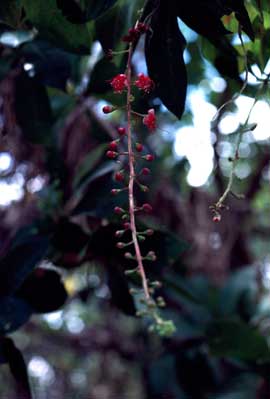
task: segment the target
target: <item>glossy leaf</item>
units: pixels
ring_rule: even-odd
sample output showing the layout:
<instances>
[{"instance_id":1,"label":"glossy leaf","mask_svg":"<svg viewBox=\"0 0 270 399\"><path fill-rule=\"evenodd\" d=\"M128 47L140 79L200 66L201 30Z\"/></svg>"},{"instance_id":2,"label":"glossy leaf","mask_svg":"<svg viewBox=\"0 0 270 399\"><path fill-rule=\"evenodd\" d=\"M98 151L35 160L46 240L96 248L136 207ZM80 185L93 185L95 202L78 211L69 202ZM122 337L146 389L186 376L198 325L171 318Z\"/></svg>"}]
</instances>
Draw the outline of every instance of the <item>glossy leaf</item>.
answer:
<instances>
[{"instance_id":1,"label":"glossy leaf","mask_svg":"<svg viewBox=\"0 0 270 399\"><path fill-rule=\"evenodd\" d=\"M162 2L152 17L150 30L146 33L145 52L148 71L149 75L155 84L155 92L165 106L180 119L184 110L186 94L187 82L186 70L183 55L185 44L185 40L178 27L177 18L173 9L169 3Z\"/></svg>"},{"instance_id":2,"label":"glossy leaf","mask_svg":"<svg viewBox=\"0 0 270 399\"><path fill-rule=\"evenodd\" d=\"M225 28L222 23L220 19L223 13L222 8L218 5L216 0L212 0L200 2L201 1L194 2L190 1L186 2L181 1L177 2L176 9L177 14L183 21L188 26L199 34L204 36L211 40L215 40L219 37L229 33Z\"/></svg>"},{"instance_id":3,"label":"glossy leaf","mask_svg":"<svg viewBox=\"0 0 270 399\"><path fill-rule=\"evenodd\" d=\"M252 40L254 39L254 35L251 23L247 12L244 5L243 0L233 1L235 0L228 0L221 2L218 0L207 0L203 1L177 2L176 9L177 7L177 14L188 26L199 34L205 37L214 43L221 37L230 32L226 29L221 21L221 17L228 15L234 12L243 29Z\"/></svg>"}]
</instances>

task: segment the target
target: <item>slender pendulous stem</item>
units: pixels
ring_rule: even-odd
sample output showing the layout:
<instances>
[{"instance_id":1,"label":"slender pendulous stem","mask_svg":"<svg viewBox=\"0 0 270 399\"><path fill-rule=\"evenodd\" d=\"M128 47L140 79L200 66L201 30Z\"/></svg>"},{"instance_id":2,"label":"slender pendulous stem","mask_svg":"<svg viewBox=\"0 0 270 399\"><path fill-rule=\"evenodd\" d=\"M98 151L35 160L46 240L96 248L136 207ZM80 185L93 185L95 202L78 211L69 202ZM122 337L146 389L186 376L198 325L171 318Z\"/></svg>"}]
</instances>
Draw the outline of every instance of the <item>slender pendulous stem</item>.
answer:
<instances>
[{"instance_id":1,"label":"slender pendulous stem","mask_svg":"<svg viewBox=\"0 0 270 399\"><path fill-rule=\"evenodd\" d=\"M134 183L136 179L135 168L135 156L133 151L132 142L131 119L132 110L131 107L131 61L133 49L132 43L129 47L126 76L127 76L127 101L126 105L127 113L127 128L128 148L129 170L129 182L128 187L129 203L129 207L130 227L138 266L138 270L140 274L142 281L143 288L146 299L149 300L150 296L149 289L145 272L143 263L143 259L138 239L137 232L135 217L135 211L134 188Z\"/></svg>"}]
</instances>

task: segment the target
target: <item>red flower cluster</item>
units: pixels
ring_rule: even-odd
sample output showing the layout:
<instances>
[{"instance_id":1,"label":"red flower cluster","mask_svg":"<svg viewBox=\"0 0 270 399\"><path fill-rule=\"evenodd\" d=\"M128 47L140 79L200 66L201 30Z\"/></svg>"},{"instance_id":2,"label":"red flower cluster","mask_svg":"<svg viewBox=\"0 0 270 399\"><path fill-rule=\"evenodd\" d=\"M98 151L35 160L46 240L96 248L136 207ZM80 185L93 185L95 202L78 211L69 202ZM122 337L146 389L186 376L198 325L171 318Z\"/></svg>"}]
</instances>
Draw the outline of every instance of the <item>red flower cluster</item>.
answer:
<instances>
[{"instance_id":1,"label":"red flower cluster","mask_svg":"<svg viewBox=\"0 0 270 399\"><path fill-rule=\"evenodd\" d=\"M137 79L134 84L141 90L142 90L146 93L148 93L152 90L154 86L154 82L147 76L142 73L140 73L137 78Z\"/></svg>"},{"instance_id":2,"label":"red flower cluster","mask_svg":"<svg viewBox=\"0 0 270 399\"><path fill-rule=\"evenodd\" d=\"M115 93L121 93L126 89L127 85L127 78L125 74L119 74L114 77L114 78L110 80L110 84L112 87Z\"/></svg>"},{"instance_id":3,"label":"red flower cluster","mask_svg":"<svg viewBox=\"0 0 270 399\"><path fill-rule=\"evenodd\" d=\"M149 111L148 109L148 113L143 119L143 124L146 125L149 130L152 131L156 129L156 117L154 109L150 109Z\"/></svg>"},{"instance_id":4,"label":"red flower cluster","mask_svg":"<svg viewBox=\"0 0 270 399\"><path fill-rule=\"evenodd\" d=\"M134 42L135 41L139 38L141 34L145 33L149 29L148 25L147 25L143 23L138 23L136 27L135 28L131 28L128 30L128 34L124 36L122 40L125 42L130 43Z\"/></svg>"},{"instance_id":5,"label":"red flower cluster","mask_svg":"<svg viewBox=\"0 0 270 399\"><path fill-rule=\"evenodd\" d=\"M141 34L145 33L149 30L149 26L144 23L140 22L137 25L136 29L138 33L139 32Z\"/></svg>"}]
</instances>

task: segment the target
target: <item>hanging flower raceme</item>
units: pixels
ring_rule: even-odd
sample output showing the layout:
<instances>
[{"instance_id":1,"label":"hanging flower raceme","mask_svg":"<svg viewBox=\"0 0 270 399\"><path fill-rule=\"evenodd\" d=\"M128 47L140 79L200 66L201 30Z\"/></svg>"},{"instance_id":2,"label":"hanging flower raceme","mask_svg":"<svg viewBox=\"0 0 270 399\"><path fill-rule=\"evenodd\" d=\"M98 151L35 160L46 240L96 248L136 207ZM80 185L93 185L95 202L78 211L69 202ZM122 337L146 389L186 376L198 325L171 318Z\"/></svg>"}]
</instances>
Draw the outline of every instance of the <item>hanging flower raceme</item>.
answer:
<instances>
[{"instance_id":1,"label":"hanging flower raceme","mask_svg":"<svg viewBox=\"0 0 270 399\"><path fill-rule=\"evenodd\" d=\"M127 87L127 78L125 74L119 74L114 77L114 78L110 80L110 84L112 87L114 91L114 93L119 93L119 94L123 92Z\"/></svg>"},{"instance_id":2,"label":"hanging flower raceme","mask_svg":"<svg viewBox=\"0 0 270 399\"><path fill-rule=\"evenodd\" d=\"M149 93L154 87L154 82L147 76L142 73L140 73L137 78L135 82L134 81L135 86L146 93Z\"/></svg>"},{"instance_id":3,"label":"hanging flower raceme","mask_svg":"<svg viewBox=\"0 0 270 399\"><path fill-rule=\"evenodd\" d=\"M108 145L106 155L109 159L117 162L117 170L114 174L114 179L118 187L111 190L111 195L116 196L122 192L127 192L127 199L128 205L123 207L116 206L113 212L121 218L122 228L115 232L115 238L122 239L115 244L120 251L130 247L131 252L124 252L124 258L135 261L136 266L125 271L126 275L135 274L140 276L142 285L140 289L130 289L130 294L134 295L143 292L142 304L141 309L137 312L137 316L146 316L152 320L151 330L156 331L163 336L170 336L175 330L172 320L164 320L159 312L159 308L164 306L164 301L162 297L155 298L155 289L159 287L161 283L157 281L153 282L148 280L145 268L144 261L151 262L157 259L155 252L151 250L143 254L139 244L155 232L151 229L138 229L136 217L137 212L151 213L153 207L147 202L140 205L135 197L135 186L145 193L149 190L148 185L142 184L141 179L149 175L151 171L146 167L141 167L140 163L151 162L155 159L152 153L144 153L144 145L136 140L136 135L133 131L132 116L141 117L144 125L151 131L156 130L156 117L154 108L150 109L146 115L136 112L133 107L134 96L131 89L135 86L141 91L147 94L154 88L154 82L147 76L140 72L133 81L131 59L136 42L149 28L145 23L137 22L133 28L129 29L128 34L122 39L129 43L127 63L125 73L116 75L109 82L115 94L126 92L126 101L122 106L108 105L103 106L103 113L108 114L117 109L125 109L126 121L126 127L120 125L116 130L118 135ZM113 50L109 55L113 56Z\"/></svg>"},{"instance_id":4,"label":"hanging flower raceme","mask_svg":"<svg viewBox=\"0 0 270 399\"><path fill-rule=\"evenodd\" d=\"M156 118L155 111L154 109L150 109L149 111L148 109L148 113L143 119L143 124L146 125L149 130L152 131L156 129Z\"/></svg>"}]
</instances>

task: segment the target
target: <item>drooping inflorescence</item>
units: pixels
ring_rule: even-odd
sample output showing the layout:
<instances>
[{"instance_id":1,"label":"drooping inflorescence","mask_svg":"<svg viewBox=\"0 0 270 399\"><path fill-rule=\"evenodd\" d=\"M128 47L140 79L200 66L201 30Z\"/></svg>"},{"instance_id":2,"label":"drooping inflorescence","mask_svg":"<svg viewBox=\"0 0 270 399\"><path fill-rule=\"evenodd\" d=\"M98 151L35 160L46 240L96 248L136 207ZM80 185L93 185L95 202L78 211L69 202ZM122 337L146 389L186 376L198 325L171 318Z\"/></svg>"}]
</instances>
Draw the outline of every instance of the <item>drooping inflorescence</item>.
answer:
<instances>
[{"instance_id":1,"label":"drooping inflorescence","mask_svg":"<svg viewBox=\"0 0 270 399\"><path fill-rule=\"evenodd\" d=\"M128 44L128 58L125 72L114 76L109 82L113 91L116 95L126 93L126 103L120 108L125 110L126 120L126 126L118 126L118 138L109 143L106 155L109 159L117 161L118 169L114 175L114 180L123 187L113 188L110 194L117 195L123 191L127 191L128 209L116 206L114 212L121 220L122 228L114 233L119 240L116 245L118 249L124 250L124 258L135 263L135 267L126 271L126 275L139 274L142 284L142 289L132 288L129 292L138 298L140 303L140 309L137 313L138 316L145 316L151 320L150 329L156 331L161 335L168 336L174 332L175 328L172 320L163 320L158 309L165 306L164 298L155 295L155 290L161 287L161 283L156 281L150 283L147 277L144 262L154 262L158 258L152 249L143 255L141 248L141 243L154 234L153 230L148 228L142 231L138 230L136 218L138 213L152 213L152 206L148 203L138 204L134 194L134 190L136 186L143 192L147 192L150 188L141 182L141 177L151 175L151 170L144 164L153 162L155 158L153 154L145 152L143 144L137 140L136 136L132 130L132 117L141 118L142 125L145 125L150 133L154 132L157 126L155 109L150 108L146 114L137 113L132 107L134 98L133 89L135 88L145 94L149 94L156 86L151 78L140 72L134 79L132 75L131 60L135 45L141 35L148 30L148 26L138 21L133 28L129 29L128 33L122 40ZM113 105L107 105L102 108L106 115L119 108ZM110 49L110 59L114 53Z\"/></svg>"}]
</instances>

